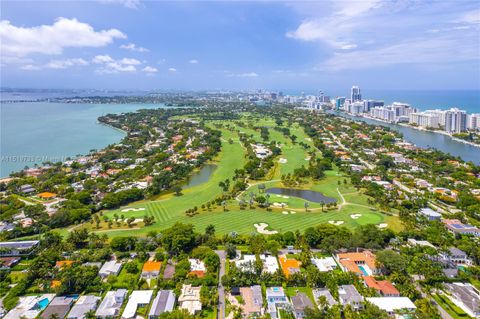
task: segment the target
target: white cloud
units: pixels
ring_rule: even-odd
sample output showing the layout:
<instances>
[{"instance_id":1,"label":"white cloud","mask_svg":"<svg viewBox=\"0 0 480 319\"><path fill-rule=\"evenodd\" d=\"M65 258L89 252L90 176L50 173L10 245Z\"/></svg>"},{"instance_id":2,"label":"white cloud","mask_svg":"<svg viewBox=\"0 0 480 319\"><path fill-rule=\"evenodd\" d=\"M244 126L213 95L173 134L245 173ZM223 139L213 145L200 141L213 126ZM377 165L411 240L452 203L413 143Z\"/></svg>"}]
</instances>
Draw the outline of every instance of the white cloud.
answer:
<instances>
[{"instance_id":1,"label":"white cloud","mask_svg":"<svg viewBox=\"0 0 480 319\"><path fill-rule=\"evenodd\" d=\"M191 64L198 64L199 62L199 61L195 59L192 59L188 62Z\"/></svg>"},{"instance_id":2,"label":"white cloud","mask_svg":"<svg viewBox=\"0 0 480 319\"><path fill-rule=\"evenodd\" d=\"M20 67L20 69L28 71L34 71L42 69L40 68L42 67L31 64L26 64L28 65L24 65Z\"/></svg>"},{"instance_id":3,"label":"white cloud","mask_svg":"<svg viewBox=\"0 0 480 319\"><path fill-rule=\"evenodd\" d=\"M123 72L136 72L137 70L136 66L142 64L142 62L138 60L131 58L124 58L117 60L113 59L108 55L97 55L92 60L93 63L102 65L96 70L97 73L104 74L109 74Z\"/></svg>"},{"instance_id":4,"label":"white cloud","mask_svg":"<svg viewBox=\"0 0 480 319\"><path fill-rule=\"evenodd\" d=\"M74 66L85 66L89 64L87 61L81 58L70 58L72 59L58 60L53 60L48 63L43 67L45 68L58 69L65 69Z\"/></svg>"},{"instance_id":5,"label":"white cloud","mask_svg":"<svg viewBox=\"0 0 480 319\"><path fill-rule=\"evenodd\" d=\"M158 69L154 67L148 66L147 66L143 68L142 71L148 73L157 73L158 71Z\"/></svg>"},{"instance_id":6,"label":"white cloud","mask_svg":"<svg viewBox=\"0 0 480 319\"><path fill-rule=\"evenodd\" d=\"M139 8L141 4L140 0L100 0L101 3L108 4L118 4L122 5L127 8L132 9L137 9Z\"/></svg>"},{"instance_id":7,"label":"white cloud","mask_svg":"<svg viewBox=\"0 0 480 319\"><path fill-rule=\"evenodd\" d=\"M454 22L459 23L476 24L480 24L480 9L476 9L465 13L459 18L453 21Z\"/></svg>"},{"instance_id":8,"label":"white cloud","mask_svg":"<svg viewBox=\"0 0 480 319\"><path fill-rule=\"evenodd\" d=\"M100 47L105 46L113 42L117 38L123 39L127 36L117 29L113 29L97 31L89 24L81 22L76 19L71 19L60 17L51 25L43 25L32 27L18 27L11 24L10 21L4 20L0 21L0 41L2 44L2 55L9 56L22 57L34 53L53 55L61 54L64 48L71 47Z\"/></svg>"},{"instance_id":9,"label":"white cloud","mask_svg":"<svg viewBox=\"0 0 480 319\"><path fill-rule=\"evenodd\" d=\"M136 52L142 52L140 53L148 52L150 51L146 48L142 47L138 47L133 43L128 43L130 44L122 45L119 47L122 49L124 49Z\"/></svg>"},{"instance_id":10,"label":"white cloud","mask_svg":"<svg viewBox=\"0 0 480 319\"><path fill-rule=\"evenodd\" d=\"M172 67L168 69L170 72L175 72L178 70Z\"/></svg>"},{"instance_id":11,"label":"white cloud","mask_svg":"<svg viewBox=\"0 0 480 319\"><path fill-rule=\"evenodd\" d=\"M237 74L231 73L227 75L230 77L243 77L252 78L257 77L260 75L254 72L247 72L245 73L241 73Z\"/></svg>"}]
</instances>

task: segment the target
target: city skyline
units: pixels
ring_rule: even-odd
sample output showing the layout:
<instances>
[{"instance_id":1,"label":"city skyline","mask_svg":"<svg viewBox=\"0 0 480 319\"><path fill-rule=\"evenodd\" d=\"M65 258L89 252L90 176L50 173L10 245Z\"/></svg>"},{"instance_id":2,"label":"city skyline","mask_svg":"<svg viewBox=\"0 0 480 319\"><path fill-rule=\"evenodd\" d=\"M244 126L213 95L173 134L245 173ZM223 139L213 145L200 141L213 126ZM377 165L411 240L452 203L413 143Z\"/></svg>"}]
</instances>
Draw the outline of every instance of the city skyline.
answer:
<instances>
[{"instance_id":1,"label":"city skyline","mask_svg":"<svg viewBox=\"0 0 480 319\"><path fill-rule=\"evenodd\" d=\"M0 26L2 45L2 87L60 88L151 89L251 89L255 88L313 90L317 88L347 94L346 90L353 82L363 88L392 89L476 89L480 88L479 61L480 49L479 41L480 11L476 2L446 3L435 2L428 4L379 1L345 2L304 2L298 3L276 2L186 2L176 3L102 0L89 2L2 2L2 20Z\"/></svg>"}]
</instances>

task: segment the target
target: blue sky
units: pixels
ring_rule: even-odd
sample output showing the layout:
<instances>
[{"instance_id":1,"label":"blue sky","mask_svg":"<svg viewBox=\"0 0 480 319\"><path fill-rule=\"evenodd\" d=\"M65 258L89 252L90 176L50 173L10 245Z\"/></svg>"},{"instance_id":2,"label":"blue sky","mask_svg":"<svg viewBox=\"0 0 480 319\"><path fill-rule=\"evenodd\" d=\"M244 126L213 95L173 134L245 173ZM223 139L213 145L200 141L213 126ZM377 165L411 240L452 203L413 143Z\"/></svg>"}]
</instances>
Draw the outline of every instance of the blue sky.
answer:
<instances>
[{"instance_id":1,"label":"blue sky","mask_svg":"<svg viewBox=\"0 0 480 319\"><path fill-rule=\"evenodd\" d=\"M251 89L255 88L305 90L345 90L353 84L376 89L480 89L480 6L477 1L381 1L377 0L285 2L275 1L217 1L175 2L128 0L86 1L2 1L0 30L1 54L1 79L3 87L137 89Z\"/></svg>"}]
</instances>

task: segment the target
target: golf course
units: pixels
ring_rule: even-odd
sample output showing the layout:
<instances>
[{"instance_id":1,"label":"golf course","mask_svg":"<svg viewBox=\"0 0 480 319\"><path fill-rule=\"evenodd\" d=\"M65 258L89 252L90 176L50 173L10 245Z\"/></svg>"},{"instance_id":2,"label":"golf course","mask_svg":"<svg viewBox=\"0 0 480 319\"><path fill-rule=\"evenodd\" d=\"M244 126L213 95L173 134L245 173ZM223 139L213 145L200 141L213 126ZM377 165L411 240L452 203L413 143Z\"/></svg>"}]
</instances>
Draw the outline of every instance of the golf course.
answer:
<instances>
[{"instance_id":1,"label":"golf course","mask_svg":"<svg viewBox=\"0 0 480 319\"><path fill-rule=\"evenodd\" d=\"M206 124L222 131L222 150L210 165L216 166L205 181L190 187L186 185L179 197L172 193L163 194L155 198L136 202L115 210L103 210L102 215L112 219L119 216L125 219L133 217L138 221L135 225L109 228L103 222L100 228L94 228L93 224L84 224L79 227L86 227L94 231L105 233L110 237L122 235L144 235L153 230L161 230L171 226L176 222L191 223L200 231L210 224L214 225L218 234L234 232L241 234L249 234L259 230L259 225L264 225L265 233L301 230L322 223L327 223L353 228L360 225L373 224L398 230L401 226L397 217L385 214L368 204L368 197L351 185L348 177L342 175L336 167L326 173L325 177L317 181L312 180L295 188L299 188L314 191L336 200L336 206L327 208L317 202L307 201L302 198L275 194L268 194L271 205L269 209L252 205L240 208L239 201L255 194L265 195L265 189L285 187L280 180L281 176L292 172L303 165L308 166L309 153L315 149L311 141L300 126L296 123L289 127L291 133L297 137L295 143L274 128L275 122L270 118L253 118L249 116L244 120L254 122L255 126L269 126L269 141L276 141L282 152L275 160L275 165L264 180L249 180L247 189L223 205L213 206L209 209L200 207L223 193L218 183L234 176L234 171L243 167L246 161L245 148L240 141L239 134L245 134L262 143L260 132L247 125L237 126L234 121L211 121ZM154 216L155 222L145 228L140 220L145 216ZM185 211L194 207L198 208L196 216L186 216ZM305 144L310 146L307 151ZM259 185L265 186L259 190ZM316 156L321 156L319 151Z\"/></svg>"}]
</instances>

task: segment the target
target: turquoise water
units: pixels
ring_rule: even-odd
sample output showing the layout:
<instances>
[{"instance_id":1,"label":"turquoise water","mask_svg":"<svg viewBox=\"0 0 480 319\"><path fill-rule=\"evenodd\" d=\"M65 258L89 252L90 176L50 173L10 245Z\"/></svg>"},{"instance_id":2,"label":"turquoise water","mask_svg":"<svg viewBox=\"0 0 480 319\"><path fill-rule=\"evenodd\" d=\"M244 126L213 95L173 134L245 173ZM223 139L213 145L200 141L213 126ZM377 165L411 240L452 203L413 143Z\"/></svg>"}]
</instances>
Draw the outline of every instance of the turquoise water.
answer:
<instances>
[{"instance_id":1,"label":"turquoise water","mask_svg":"<svg viewBox=\"0 0 480 319\"><path fill-rule=\"evenodd\" d=\"M362 272L365 276L369 276L369 274L365 269L363 266L359 265L358 267Z\"/></svg>"},{"instance_id":2,"label":"turquoise water","mask_svg":"<svg viewBox=\"0 0 480 319\"><path fill-rule=\"evenodd\" d=\"M40 300L39 299L38 304L41 310L45 309L48 306L49 302L48 298L45 298Z\"/></svg>"},{"instance_id":3,"label":"turquoise water","mask_svg":"<svg viewBox=\"0 0 480 319\"><path fill-rule=\"evenodd\" d=\"M93 104L71 104L39 102L35 103L0 103L0 153L1 157L0 170L0 177L8 176L10 172L21 170L26 166L32 167L35 163L40 164L45 161L63 161L68 157L85 154L94 149L100 149L110 144L118 142L124 137L124 133L101 124L96 121L99 116L109 113L118 113L135 111L139 109L165 107L161 105L151 105L103 104L99 105Z\"/></svg>"}]
</instances>

